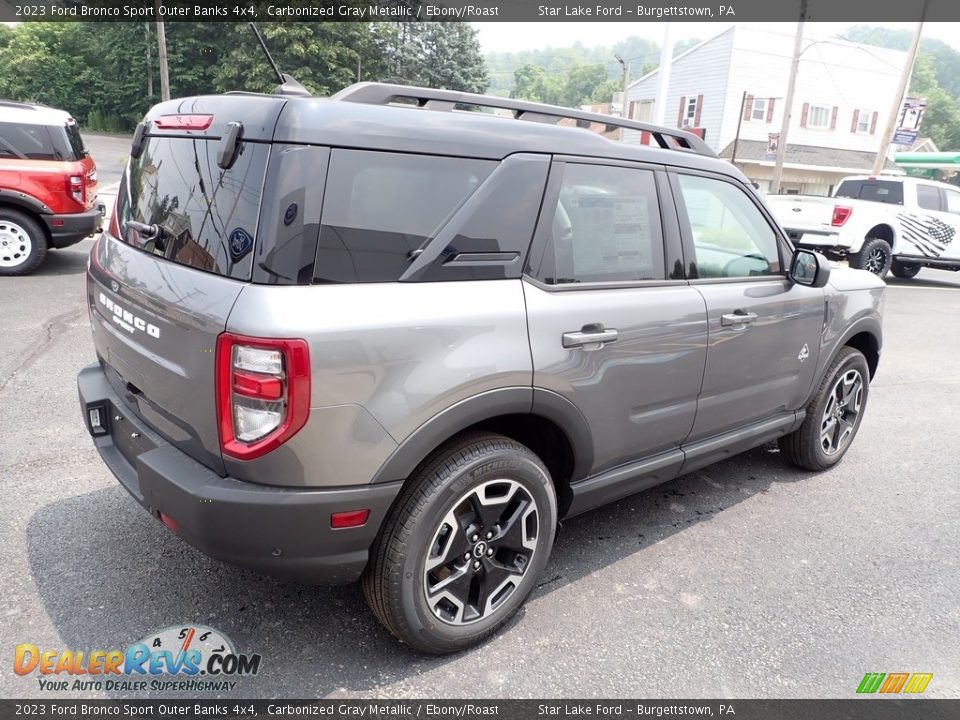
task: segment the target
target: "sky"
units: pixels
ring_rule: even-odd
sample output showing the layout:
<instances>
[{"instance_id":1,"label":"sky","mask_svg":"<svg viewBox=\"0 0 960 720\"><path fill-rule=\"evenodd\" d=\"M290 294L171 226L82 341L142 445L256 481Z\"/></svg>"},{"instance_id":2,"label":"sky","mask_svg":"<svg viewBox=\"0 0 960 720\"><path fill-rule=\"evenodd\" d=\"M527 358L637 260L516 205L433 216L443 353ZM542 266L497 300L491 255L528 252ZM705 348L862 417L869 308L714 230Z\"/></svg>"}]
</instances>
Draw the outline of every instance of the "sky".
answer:
<instances>
[{"instance_id":1,"label":"sky","mask_svg":"<svg viewBox=\"0 0 960 720\"><path fill-rule=\"evenodd\" d=\"M508 22L472 23L479 31L479 38L484 52L496 52L571 46L578 40L588 47L610 44L633 35L643 37L662 44L666 23L649 22L566 22L544 21L540 22ZM670 24L672 41L694 38L705 40L727 29L732 23L708 22L675 22ZM960 50L960 23L931 22L925 24L923 36L941 39ZM811 23L806 24L805 32L818 36L837 36L856 23ZM768 27L772 25L790 33L795 31L796 23L762 23ZM883 26L898 29L913 29L916 23L882 23ZM862 24L879 25L865 20Z\"/></svg>"}]
</instances>

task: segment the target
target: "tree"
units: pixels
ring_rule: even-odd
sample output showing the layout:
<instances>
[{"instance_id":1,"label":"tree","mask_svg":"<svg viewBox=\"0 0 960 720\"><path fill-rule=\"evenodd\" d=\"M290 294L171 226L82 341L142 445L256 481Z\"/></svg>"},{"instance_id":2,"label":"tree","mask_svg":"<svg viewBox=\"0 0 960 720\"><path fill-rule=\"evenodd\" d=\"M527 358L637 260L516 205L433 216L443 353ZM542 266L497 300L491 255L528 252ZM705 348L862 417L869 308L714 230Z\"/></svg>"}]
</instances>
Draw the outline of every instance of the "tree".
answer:
<instances>
[{"instance_id":1,"label":"tree","mask_svg":"<svg viewBox=\"0 0 960 720\"><path fill-rule=\"evenodd\" d=\"M925 55L919 57L915 66L910 87L910 94L925 97L927 104L922 123L922 131L924 135L931 137L938 147L944 150L960 148L960 103L938 84L932 58Z\"/></svg>"},{"instance_id":2,"label":"tree","mask_svg":"<svg viewBox=\"0 0 960 720\"><path fill-rule=\"evenodd\" d=\"M398 83L481 93L486 91L489 81L476 30L472 26L462 23L431 22L427 23L403 23L397 27L375 31L372 45L380 50L389 61L385 80Z\"/></svg>"},{"instance_id":3,"label":"tree","mask_svg":"<svg viewBox=\"0 0 960 720\"><path fill-rule=\"evenodd\" d=\"M537 102L543 102L551 104L558 104L563 93L561 83L554 78L548 77L544 68L533 64L526 64L514 71L514 87L509 97Z\"/></svg>"},{"instance_id":4,"label":"tree","mask_svg":"<svg viewBox=\"0 0 960 720\"><path fill-rule=\"evenodd\" d=\"M24 23L14 27L0 25L0 97L26 101L39 101L71 112L86 128L97 130L131 130L153 103L147 92L147 79L156 68L147 68L144 23L59 22L55 23ZM260 28L278 65L317 95L329 95L356 81L359 61L364 79L482 92L488 84L486 69L474 28L464 23L296 23L260 23ZM237 90L272 92L278 81L247 26L243 24L177 22L166 25L171 91L177 97Z\"/></svg>"},{"instance_id":5,"label":"tree","mask_svg":"<svg viewBox=\"0 0 960 720\"><path fill-rule=\"evenodd\" d=\"M607 72L603 64L593 64L591 65L576 65L568 71L561 97L561 104L570 107L576 107L593 101L599 87L603 86L607 81ZM602 102L609 102L611 98L607 98Z\"/></svg>"}]
</instances>

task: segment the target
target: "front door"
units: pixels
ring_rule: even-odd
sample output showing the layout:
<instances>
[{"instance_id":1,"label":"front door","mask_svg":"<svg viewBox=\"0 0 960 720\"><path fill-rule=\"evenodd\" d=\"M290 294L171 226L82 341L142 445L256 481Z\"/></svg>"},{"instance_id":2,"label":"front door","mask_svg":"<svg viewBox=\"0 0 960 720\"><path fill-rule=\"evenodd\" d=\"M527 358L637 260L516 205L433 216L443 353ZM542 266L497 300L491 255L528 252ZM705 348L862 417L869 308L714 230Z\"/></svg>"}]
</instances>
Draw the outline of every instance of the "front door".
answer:
<instances>
[{"instance_id":1,"label":"front door","mask_svg":"<svg viewBox=\"0 0 960 720\"><path fill-rule=\"evenodd\" d=\"M706 302L709 328L706 366L694 424L689 443L802 407L810 391L816 368L825 312L824 291L795 284L786 277L785 266L790 262L768 215L761 210L754 194L739 184L719 176L678 173L671 176L687 254L693 257L697 278L690 281Z\"/></svg>"},{"instance_id":2,"label":"front door","mask_svg":"<svg viewBox=\"0 0 960 720\"><path fill-rule=\"evenodd\" d=\"M666 271L682 273L681 251L675 216L662 222L659 186L666 191L666 174L654 167L604 164L568 160L554 162L532 256L537 258L524 282L534 372L533 385L562 395L578 407L590 427L594 452L592 474L679 446L692 428L705 360L706 325L705 306L701 295L682 278L671 279Z\"/></svg>"}]
</instances>

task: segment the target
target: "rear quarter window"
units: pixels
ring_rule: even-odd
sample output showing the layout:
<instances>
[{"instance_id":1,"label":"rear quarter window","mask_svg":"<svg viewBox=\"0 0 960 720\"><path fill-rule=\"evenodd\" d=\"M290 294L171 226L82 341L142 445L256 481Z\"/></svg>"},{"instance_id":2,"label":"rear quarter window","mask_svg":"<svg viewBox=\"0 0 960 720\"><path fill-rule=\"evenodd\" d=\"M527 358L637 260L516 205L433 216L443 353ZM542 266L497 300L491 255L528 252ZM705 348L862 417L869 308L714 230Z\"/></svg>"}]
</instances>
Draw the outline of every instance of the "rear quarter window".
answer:
<instances>
[{"instance_id":1,"label":"rear quarter window","mask_svg":"<svg viewBox=\"0 0 960 720\"><path fill-rule=\"evenodd\" d=\"M0 122L0 157L20 159L56 161L73 160L62 137L58 143L52 133L65 131L61 128L50 128L44 125L24 124Z\"/></svg>"},{"instance_id":2,"label":"rear quarter window","mask_svg":"<svg viewBox=\"0 0 960 720\"><path fill-rule=\"evenodd\" d=\"M417 253L476 190L497 165L496 161L339 149L331 152L314 273L314 283L390 282L398 280Z\"/></svg>"},{"instance_id":3,"label":"rear quarter window","mask_svg":"<svg viewBox=\"0 0 960 720\"><path fill-rule=\"evenodd\" d=\"M855 199L859 199L898 205L903 205L903 183L892 181L860 180L848 180L841 182L834 196Z\"/></svg>"}]
</instances>

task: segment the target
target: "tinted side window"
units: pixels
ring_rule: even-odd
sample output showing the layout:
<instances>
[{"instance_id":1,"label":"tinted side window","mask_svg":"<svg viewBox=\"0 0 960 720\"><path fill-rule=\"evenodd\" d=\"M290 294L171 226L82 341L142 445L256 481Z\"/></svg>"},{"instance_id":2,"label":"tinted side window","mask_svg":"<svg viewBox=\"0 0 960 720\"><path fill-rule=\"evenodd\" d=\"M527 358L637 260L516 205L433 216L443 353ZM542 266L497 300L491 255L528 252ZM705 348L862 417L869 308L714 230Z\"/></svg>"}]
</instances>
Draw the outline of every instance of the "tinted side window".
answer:
<instances>
[{"instance_id":1,"label":"tinted side window","mask_svg":"<svg viewBox=\"0 0 960 720\"><path fill-rule=\"evenodd\" d=\"M550 214L545 210L542 218L553 218L550 237L538 275L547 284L655 280L664 279L664 251L657 193L653 171L640 169L571 163L565 165L557 204Z\"/></svg>"},{"instance_id":2,"label":"tinted side window","mask_svg":"<svg viewBox=\"0 0 960 720\"><path fill-rule=\"evenodd\" d=\"M776 235L761 212L744 191L729 182L697 176L679 175L679 182L695 249L699 278L728 278L762 276L780 273L781 269Z\"/></svg>"},{"instance_id":3,"label":"tinted side window","mask_svg":"<svg viewBox=\"0 0 960 720\"><path fill-rule=\"evenodd\" d=\"M960 214L960 191L949 190L945 190L944 194L946 206L945 211L956 214Z\"/></svg>"},{"instance_id":4,"label":"tinted side window","mask_svg":"<svg viewBox=\"0 0 960 720\"><path fill-rule=\"evenodd\" d=\"M497 163L493 161L337 149L331 152L314 273L314 283L386 282L399 279L415 255L493 170Z\"/></svg>"},{"instance_id":5,"label":"tinted side window","mask_svg":"<svg viewBox=\"0 0 960 720\"><path fill-rule=\"evenodd\" d=\"M929 210L938 211L941 209L940 200L940 193L939 189L933 186L921 185L917 185L917 199L919 207Z\"/></svg>"},{"instance_id":6,"label":"tinted side window","mask_svg":"<svg viewBox=\"0 0 960 720\"><path fill-rule=\"evenodd\" d=\"M901 205L903 204L903 183L891 181L847 180L841 183L836 192L835 196Z\"/></svg>"},{"instance_id":7,"label":"tinted side window","mask_svg":"<svg viewBox=\"0 0 960 720\"><path fill-rule=\"evenodd\" d=\"M72 158L62 157L63 153L59 152L52 139L48 127L41 125L30 125L10 123L0 123L0 157L37 160L68 160Z\"/></svg>"}]
</instances>

